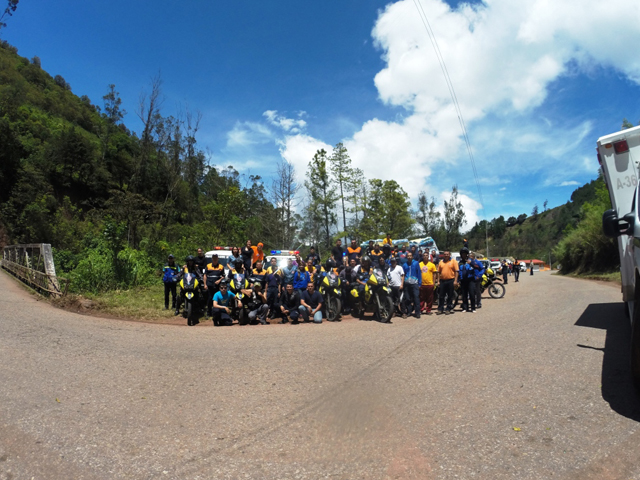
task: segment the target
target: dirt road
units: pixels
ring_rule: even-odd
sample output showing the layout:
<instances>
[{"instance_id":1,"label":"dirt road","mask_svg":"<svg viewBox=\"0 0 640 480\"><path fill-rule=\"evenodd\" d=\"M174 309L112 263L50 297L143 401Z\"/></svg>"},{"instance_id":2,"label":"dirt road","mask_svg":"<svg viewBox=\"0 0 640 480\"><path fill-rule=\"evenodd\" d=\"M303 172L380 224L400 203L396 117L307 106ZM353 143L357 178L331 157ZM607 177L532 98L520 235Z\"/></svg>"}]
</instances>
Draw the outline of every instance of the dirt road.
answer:
<instances>
[{"instance_id":1,"label":"dirt road","mask_svg":"<svg viewBox=\"0 0 640 480\"><path fill-rule=\"evenodd\" d=\"M640 478L640 405L629 382L627 351L629 331L617 287L541 273L509 282L504 300L486 300L478 313L396 320L390 325L354 320L338 324L280 325L222 328L143 324L82 316L55 309L27 294L2 271L0 275L0 479L170 478L175 479L367 479L390 478L445 479Z\"/></svg>"}]
</instances>

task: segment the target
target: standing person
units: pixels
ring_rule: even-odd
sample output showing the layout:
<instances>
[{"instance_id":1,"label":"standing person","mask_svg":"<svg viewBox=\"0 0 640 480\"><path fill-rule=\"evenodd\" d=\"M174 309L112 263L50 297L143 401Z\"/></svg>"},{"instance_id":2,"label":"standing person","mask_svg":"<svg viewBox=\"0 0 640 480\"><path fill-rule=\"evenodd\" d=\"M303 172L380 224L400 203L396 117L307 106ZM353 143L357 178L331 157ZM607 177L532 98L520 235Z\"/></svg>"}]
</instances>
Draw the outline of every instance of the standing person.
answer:
<instances>
[{"instance_id":1,"label":"standing person","mask_svg":"<svg viewBox=\"0 0 640 480\"><path fill-rule=\"evenodd\" d=\"M342 244L341 239L337 239L339 240L336 240L336 245L332 248L331 252L333 257L336 264L344 264L345 262L345 252L342 246Z\"/></svg>"},{"instance_id":2,"label":"standing person","mask_svg":"<svg viewBox=\"0 0 640 480\"><path fill-rule=\"evenodd\" d=\"M392 239L391 238L391 234L389 233L387 233L385 238L383 240L383 245L392 245L393 243Z\"/></svg>"},{"instance_id":3,"label":"standing person","mask_svg":"<svg viewBox=\"0 0 640 480\"><path fill-rule=\"evenodd\" d=\"M257 243L259 244L255 247L251 247L253 251L253 252L251 263L254 267L258 261L263 262L264 262L264 254L263 247L264 247L263 243Z\"/></svg>"},{"instance_id":4,"label":"standing person","mask_svg":"<svg viewBox=\"0 0 640 480\"><path fill-rule=\"evenodd\" d=\"M533 276L533 271L534 265L533 260L531 260L530 265L530 275Z\"/></svg>"},{"instance_id":5,"label":"standing person","mask_svg":"<svg viewBox=\"0 0 640 480\"><path fill-rule=\"evenodd\" d=\"M390 286L395 308L399 311L401 315L405 314L404 306L402 305L400 301L404 283L404 269L397 264L397 260L395 257L391 257L390 262L391 262L391 266L389 270L389 286Z\"/></svg>"},{"instance_id":6,"label":"standing person","mask_svg":"<svg viewBox=\"0 0 640 480\"><path fill-rule=\"evenodd\" d=\"M176 309L177 284L178 280L177 279L180 272L179 267L175 264L175 260L173 255L169 253L167 262L163 268L163 276L165 305L164 309L168 311L169 305L169 295L171 292L172 302L172 309Z\"/></svg>"},{"instance_id":7,"label":"standing person","mask_svg":"<svg viewBox=\"0 0 640 480\"><path fill-rule=\"evenodd\" d=\"M407 260L407 256L409 252L407 251L406 244L403 244L397 254L398 262L400 266L404 266Z\"/></svg>"},{"instance_id":8,"label":"standing person","mask_svg":"<svg viewBox=\"0 0 640 480\"><path fill-rule=\"evenodd\" d=\"M224 278L224 269L223 265L219 263L219 259L218 254L214 253L210 263L206 265L204 280L205 289L207 292L206 316L212 316L213 300L214 295L219 291L219 286Z\"/></svg>"},{"instance_id":9,"label":"standing person","mask_svg":"<svg viewBox=\"0 0 640 480\"><path fill-rule=\"evenodd\" d=\"M269 307L269 318L273 318L277 312L278 309L277 305L278 297L280 292L282 275L281 271L278 267L277 260L275 257L271 257L269 266L266 271L267 271L265 278L267 291L267 303Z\"/></svg>"},{"instance_id":10,"label":"standing person","mask_svg":"<svg viewBox=\"0 0 640 480\"><path fill-rule=\"evenodd\" d=\"M485 268L483 264L476 258L476 254L474 252L470 252L469 257L471 260L471 265L474 267L475 285L476 309L481 308L481 285L483 276L485 272Z\"/></svg>"},{"instance_id":11,"label":"standing person","mask_svg":"<svg viewBox=\"0 0 640 480\"><path fill-rule=\"evenodd\" d=\"M351 289L357 284L356 279L356 259L351 259L348 266L347 266L340 272L342 297L342 301L344 308L344 313L348 315L351 310L351 302L349 301Z\"/></svg>"},{"instance_id":12,"label":"standing person","mask_svg":"<svg viewBox=\"0 0 640 480\"><path fill-rule=\"evenodd\" d=\"M303 318L303 323L309 323L309 317L312 315L314 323L322 323L322 311L323 299L321 294L315 290L314 282L309 282L306 290L302 293L300 303L301 301L301 306L299 308L300 314Z\"/></svg>"},{"instance_id":13,"label":"standing person","mask_svg":"<svg viewBox=\"0 0 640 480\"><path fill-rule=\"evenodd\" d=\"M361 247L357 245L356 239L352 239L351 242L351 246L347 248L348 262L350 265L351 260L355 260L357 265L358 264L360 263L361 253Z\"/></svg>"},{"instance_id":14,"label":"standing person","mask_svg":"<svg viewBox=\"0 0 640 480\"><path fill-rule=\"evenodd\" d=\"M293 281L292 281L294 289L297 290L301 298L304 290L306 290L307 286L311 281L311 277L309 272L303 267L297 270L296 270L293 276Z\"/></svg>"},{"instance_id":15,"label":"standing person","mask_svg":"<svg viewBox=\"0 0 640 480\"><path fill-rule=\"evenodd\" d=\"M237 261L240 260L243 264L244 266L244 258L241 254L240 249L237 247L232 247L231 251L231 255L228 257L227 262L227 266L228 264L230 269L231 269L235 266Z\"/></svg>"},{"instance_id":16,"label":"standing person","mask_svg":"<svg viewBox=\"0 0 640 480\"><path fill-rule=\"evenodd\" d=\"M233 321L232 318L232 310L236 304L235 294L228 291L228 285L226 281L222 281L219 286L219 291L213 296L213 320L214 326L231 326Z\"/></svg>"},{"instance_id":17,"label":"standing person","mask_svg":"<svg viewBox=\"0 0 640 480\"><path fill-rule=\"evenodd\" d=\"M519 282L520 264L519 260L516 257L513 268L514 278L514 282Z\"/></svg>"},{"instance_id":18,"label":"standing person","mask_svg":"<svg viewBox=\"0 0 640 480\"><path fill-rule=\"evenodd\" d=\"M450 251L444 251L443 258L438 264L439 301L438 308L438 314L444 313L449 314L453 313L453 297L455 288L458 283L458 277L459 267L457 261L451 258ZM445 298L447 303L446 310L445 309Z\"/></svg>"},{"instance_id":19,"label":"standing person","mask_svg":"<svg viewBox=\"0 0 640 480\"><path fill-rule=\"evenodd\" d=\"M292 284L287 284L285 288L280 295L277 307L280 313L282 319L280 323L284 324L288 323L290 316L292 324L297 324L299 323L298 319L300 314L300 296L294 289Z\"/></svg>"},{"instance_id":20,"label":"standing person","mask_svg":"<svg viewBox=\"0 0 640 480\"><path fill-rule=\"evenodd\" d=\"M374 242L373 240L369 240L368 243L365 253L366 256L370 256L370 255L374 248Z\"/></svg>"},{"instance_id":21,"label":"standing person","mask_svg":"<svg viewBox=\"0 0 640 480\"><path fill-rule=\"evenodd\" d=\"M294 264L293 259L289 258L287 261L287 265L281 269L282 280L282 284L286 285L293 282L294 276L298 269L298 267Z\"/></svg>"},{"instance_id":22,"label":"standing person","mask_svg":"<svg viewBox=\"0 0 640 480\"><path fill-rule=\"evenodd\" d=\"M415 318L419 319L421 315L420 306L420 296L419 292L422 281L422 272L421 274L419 263L413 259L413 254L409 251L407 254L407 260L403 267L405 275L404 280L404 289L406 312L403 316L404 319L411 311L413 309Z\"/></svg>"},{"instance_id":23,"label":"standing person","mask_svg":"<svg viewBox=\"0 0 640 480\"><path fill-rule=\"evenodd\" d=\"M198 248L197 251L197 255L195 258L195 263L197 268L198 268L200 275L204 277L205 272L207 263L208 263L206 257L205 259L204 253L202 248Z\"/></svg>"},{"instance_id":24,"label":"standing person","mask_svg":"<svg viewBox=\"0 0 640 480\"><path fill-rule=\"evenodd\" d=\"M461 288L462 304L462 312L476 313L475 302L476 298L475 289L475 270L470 257L468 248L464 247L460 252L461 258L461 262L459 266L459 276Z\"/></svg>"},{"instance_id":25,"label":"standing person","mask_svg":"<svg viewBox=\"0 0 640 480\"><path fill-rule=\"evenodd\" d=\"M503 279L503 283L506 285L508 282L508 266L505 259L504 261L503 259L501 271Z\"/></svg>"},{"instance_id":26,"label":"standing person","mask_svg":"<svg viewBox=\"0 0 640 480\"><path fill-rule=\"evenodd\" d=\"M252 268L252 258L254 253L251 240L247 240L245 246L241 248L241 253L245 271L250 272Z\"/></svg>"},{"instance_id":27,"label":"standing person","mask_svg":"<svg viewBox=\"0 0 640 480\"><path fill-rule=\"evenodd\" d=\"M376 243L373 250L370 254L369 256L373 265L376 266L379 264L379 260L383 255L382 251L379 245Z\"/></svg>"},{"instance_id":28,"label":"standing person","mask_svg":"<svg viewBox=\"0 0 640 480\"><path fill-rule=\"evenodd\" d=\"M255 268L252 270L251 275L252 281L259 283L263 290L265 287L265 279L267 272L263 267L263 261L259 261L255 263Z\"/></svg>"},{"instance_id":29,"label":"standing person","mask_svg":"<svg viewBox=\"0 0 640 480\"><path fill-rule=\"evenodd\" d=\"M313 265L317 265L321 263L321 259L314 246L311 246L310 249L309 253L307 256L307 262L312 259Z\"/></svg>"},{"instance_id":30,"label":"standing person","mask_svg":"<svg viewBox=\"0 0 640 480\"><path fill-rule=\"evenodd\" d=\"M434 287L435 283L434 280L434 276L437 272L435 265L430 261L428 252L424 252L423 257L423 261L419 264L422 276L422 283L420 287L420 297L421 311L428 315L432 314Z\"/></svg>"}]
</instances>

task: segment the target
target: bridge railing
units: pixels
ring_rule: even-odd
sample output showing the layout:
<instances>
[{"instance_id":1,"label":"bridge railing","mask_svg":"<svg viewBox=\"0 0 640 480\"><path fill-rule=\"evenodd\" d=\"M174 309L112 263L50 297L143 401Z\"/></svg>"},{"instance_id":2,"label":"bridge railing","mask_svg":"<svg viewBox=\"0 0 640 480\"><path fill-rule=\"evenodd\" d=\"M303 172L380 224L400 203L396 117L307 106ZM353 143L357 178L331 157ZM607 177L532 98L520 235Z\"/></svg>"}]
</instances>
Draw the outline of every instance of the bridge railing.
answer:
<instances>
[{"instance_id":1,"label":"bridge railing","mask_svg":"<svg viewBox=\"0 0 640 480\"><path fill-rule=\"evenodd\" d=\"M30 244L26 245L14 245L3 247L2 267L25 283L37 290L45 292L57 297L66 295L68 287L69 281L56 275L52 252L50 244Z\"/></svg>"}]
</instances>

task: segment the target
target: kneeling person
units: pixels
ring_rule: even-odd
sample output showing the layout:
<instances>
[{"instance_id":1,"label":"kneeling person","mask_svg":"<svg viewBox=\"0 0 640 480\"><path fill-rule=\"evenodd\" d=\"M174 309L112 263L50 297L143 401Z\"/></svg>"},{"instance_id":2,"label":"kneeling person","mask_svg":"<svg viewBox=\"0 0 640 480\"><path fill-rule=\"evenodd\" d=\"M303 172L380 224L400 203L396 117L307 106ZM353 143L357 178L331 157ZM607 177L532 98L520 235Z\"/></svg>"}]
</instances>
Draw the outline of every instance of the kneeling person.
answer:
<instances>
[{"instance_id":1,"label":"kneeling person","mask_svg":"<svg viewBox=\"0 0 640 480\"><path fill-rule=\"evenodd\" d=\"M314 323L322 323L322 308L323 300L322 296L319 292L315 291L315 287L313 282L309 282L307 286L307 290L302 293L301 300L301 306L299 307L300 315L302 316L305 323L309 323L309 316L312 314Z\"/></svg>"},{"instance_id":2,"label":"kneeling person","mask_svg":"<svg viewBox=\"0 0 640 480\"><path fill-rule=\"evenodd\" d=\"M262 291L262 286L257 282L253 284L251 295L248 302L248 315L249 323L253 324L257 323L256 319L257 317L262 325L269 324L266 320L269 307L268 306L266 297Z\"/></svg>"},{"instance_id":3,"label":"kneeling person","mask_svg":"<svg viewBox=\"0 0 640 480\"><path fill-rule=\"evenodd\" d=\"M230 326L233 322L231 314L236 301L235 294L228 291L228 286L226 282L219 284L219 290L213 297L213 321L215 326Z\"/></svg>"},{"instance_id":4,"label":"kneeling person","mask_svg":"<svg viewBox=\"0 0 640 480\"><path fill-rule=\"evenodd\" d=\"M288 322L288 317L291 317L291 324L299 324L298 320L300 313L299 309L300 305L300 298L298 294L294 289L292 284L287 284L286 288L280 296L277 307L280 313L282 319L281 323L283 324Z\"/></svg>"}]
</instances>

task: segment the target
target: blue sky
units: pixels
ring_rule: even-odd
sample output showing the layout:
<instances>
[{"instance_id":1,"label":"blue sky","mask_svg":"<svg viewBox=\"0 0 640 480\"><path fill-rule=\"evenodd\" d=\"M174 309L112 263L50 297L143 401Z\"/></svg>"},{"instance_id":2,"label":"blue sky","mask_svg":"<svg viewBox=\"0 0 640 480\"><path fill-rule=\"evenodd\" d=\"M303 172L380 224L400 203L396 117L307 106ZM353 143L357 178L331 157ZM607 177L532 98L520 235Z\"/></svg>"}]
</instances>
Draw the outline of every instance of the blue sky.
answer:
<instances>
[{"instance_id":1,"label":"blue sky","mask_svg":"<svg viewBox=\"0 0 640 480\"><path fill-rule=\"evenodd\" d=\"M186 107L204 114L198 143L209 151L213 165L232 165L244 173L259 174L268 179L282 156L294 165L302 179L306 165L317 148L329 148L342 140L367 178L396 179L414 199L421 190L441 201L454 183L459 184L470 221L483 216L474 179L442 73L413 1L327 0L322 2L194 1L123 2L23 0L1 35L28 57L38 55L49 74L62 74L77 95L87 95L99 106L109 83L115 83L128 113L124 121L130 129L141 129L135 112L139 96L158 72L163 76L164 115L173 115ZM640 61L633 46L640 42L640 6L623 1L557 0L552 10L546 0L494 0L488 4L420 0L438 41L466 121L478 169L487 217L528 213L547 199L551 207L567 202L574 188L596 177L595 143L598 137L618 130L624 116L636 124L640 121Z\"/></svg>"}]
</instances>

